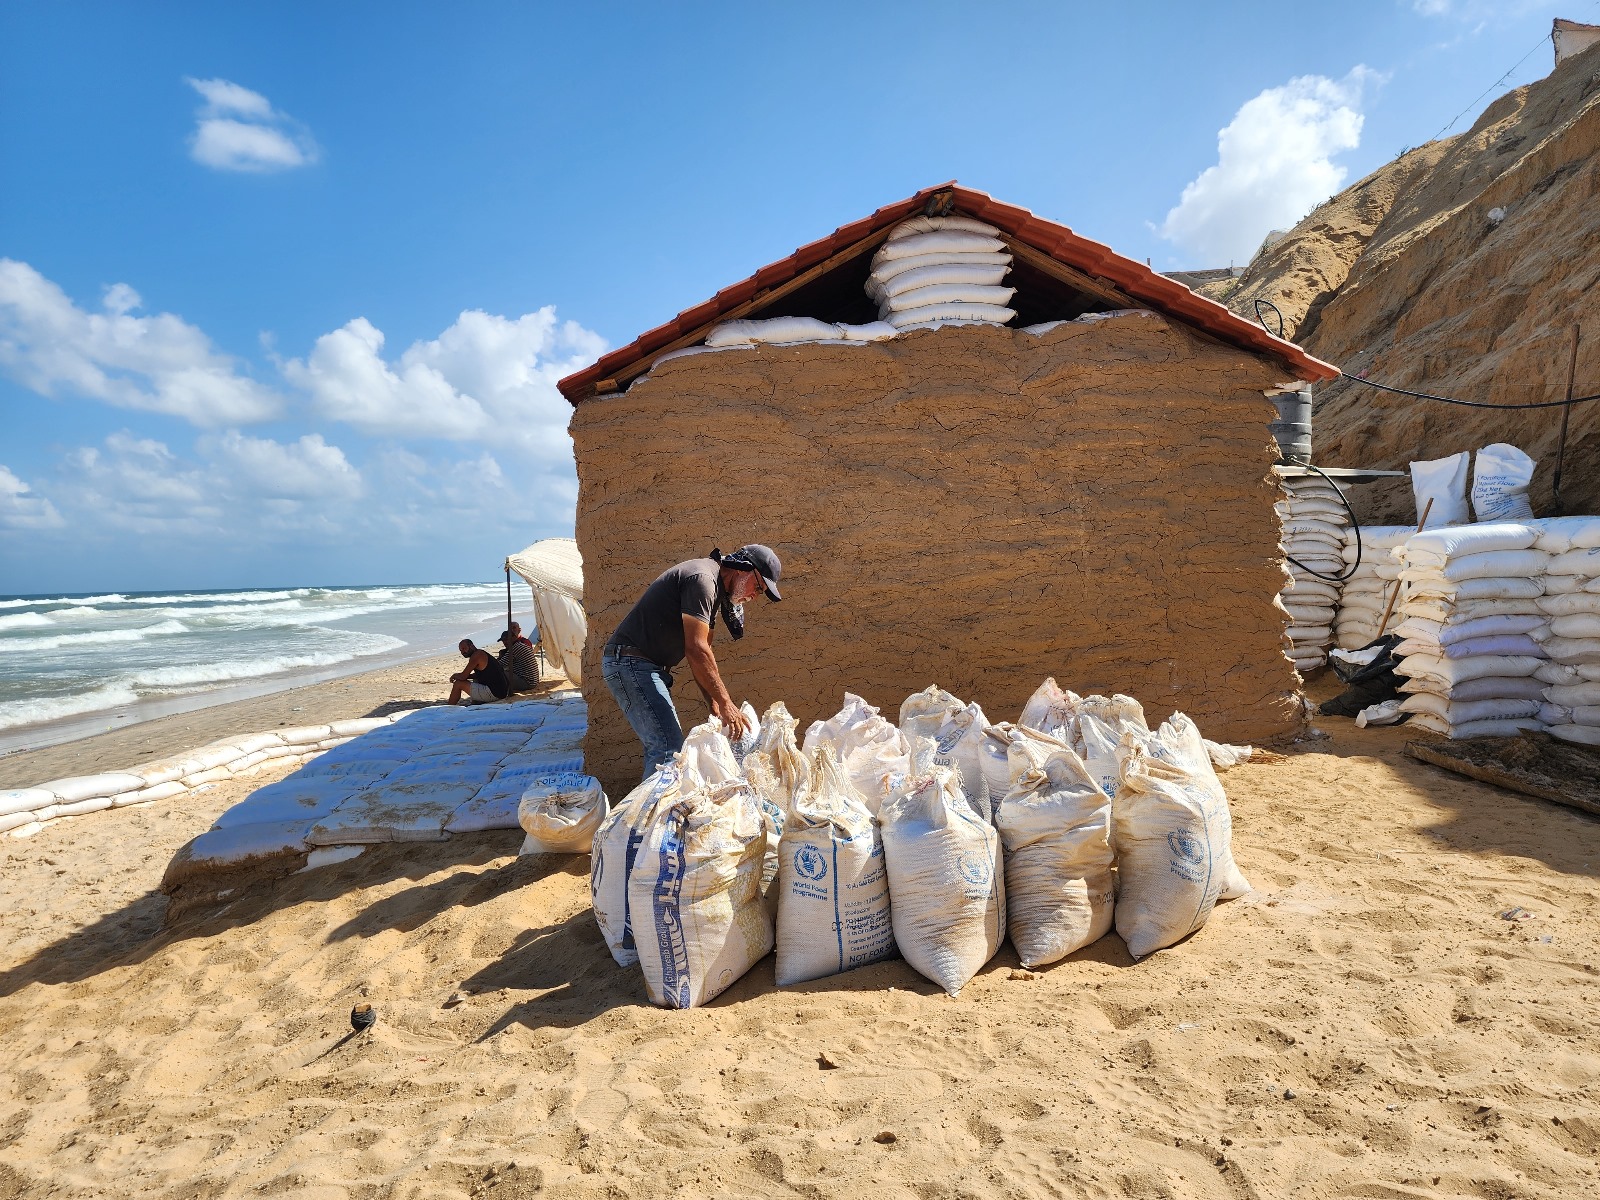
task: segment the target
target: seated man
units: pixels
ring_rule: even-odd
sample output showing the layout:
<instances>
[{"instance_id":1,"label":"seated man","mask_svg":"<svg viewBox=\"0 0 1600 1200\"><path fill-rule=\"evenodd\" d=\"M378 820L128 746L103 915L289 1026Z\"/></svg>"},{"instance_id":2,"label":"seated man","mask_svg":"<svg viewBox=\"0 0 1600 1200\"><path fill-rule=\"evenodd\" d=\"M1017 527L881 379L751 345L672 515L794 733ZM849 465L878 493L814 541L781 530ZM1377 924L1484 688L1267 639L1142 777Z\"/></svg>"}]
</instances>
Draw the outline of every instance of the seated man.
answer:
<instances>
[{"instance_id":1,"label":"seated man","mask_svg":"<svg viewBox=\"0 0 1600 1200\"><path fill-rule=\"evenodd\" d=\"M497 662L507 676L512 692L530 692L539 688L540 678L538 664L530 643L525 639L518 636L518 627L513 623L512 627L502 633L500 641L505 648L497 656Z\"/></svg>"},{"instance_id":2,"label":"seated man","mask_svg":"<svg viewBox=\"0 0 1600 1200\"><path fill-rule=\"evenodd\" d=\"M505 698L511 693L510 684L502 667L485 651L476 647L471 640L463 639L458 645L459 652L467 661L466 669L451 676L452 690L448 703L453 704L469 703L473 704L486 703Z\"/></svg>"},{"instance_id":3,"label":"seated man","mask_svg":"<svg viewBox=\"0 0 1600 1200\"><path fill-rule=\"evenodd\" d=\"M532 649L534 644L522 634L522 628L519 623L513 620L510 623L508 632L522 644ZM502 641L504 641L504 635L502 635Z\"/></svg>"}]
</instances>

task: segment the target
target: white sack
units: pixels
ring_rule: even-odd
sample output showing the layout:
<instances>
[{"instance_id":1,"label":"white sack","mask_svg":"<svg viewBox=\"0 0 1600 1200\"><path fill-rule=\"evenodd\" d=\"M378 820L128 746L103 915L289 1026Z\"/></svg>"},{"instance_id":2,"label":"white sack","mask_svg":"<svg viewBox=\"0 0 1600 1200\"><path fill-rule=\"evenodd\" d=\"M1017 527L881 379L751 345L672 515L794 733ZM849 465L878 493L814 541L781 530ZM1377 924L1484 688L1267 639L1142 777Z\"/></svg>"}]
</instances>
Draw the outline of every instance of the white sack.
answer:
<instances>
[{"instance_id":1,"label":"white sack","mask_svg":"<svg viewBox=\"0 0 1600 1200\"><path fill-rule=\"evenodd\" d=\"M1003 840L1008 930L1024 967L1030 968L1059 960L1102 937L1111 928L1114 896L1110 835L1111 803L1078 755L1066 746L1042 752L1024 737L1013 744L1017 780L1000 805L995 820Z\"/></svg>"},{"instance_id":2,"label":"white sack","mask_svg":"<svg viewBox=\"0 0 1600 1200\"><path fill-rule=\"evenodd\" d=\"M1530 523L1538 535L1537 546L1555 555L1576 548L1600 548L1600 516L1574 516L1570 517L1538 519Z\"/></svg>"},{"instance_id":3,"label":"white sack","mask_svg":"<svg viewBox=\"0 0 1600 1200\"><path fill-rule=\"evenodd\" d=\"M735 320L718 325L711 330L705 341L706 346L714 347L842 340L842 334L834 324L808 317L780 317L767 320Z\"/></svg>"},{"instance_id":4,"label":"white sack","mask_svg":"<svg viewBox=\"0 0 1600 1200\"><path fill-rule=\"evenodd\" d=\"M1406 566L1400 577L1408 582L1441 579L1456 583L1474 580L1503 579L1522 579L1535 580L1545 573L1551 557L1532 548L1473 553L1453 558L1441 566L1414 565L1408 550Z\"/></svg>"},{"instance_id":5,"label":"white sack","mask_svg":"<svg viewBox=\"0 0 1600 1200\"><path fill-rule=\"evenodd\" d=\"M681 754L650 775L601 821L592 839L590 884L593 910L608 947L619 965L630 966L640 962L630 908L628 883L647 827L654 821L658 809L675 803L684 792L700 785L698 778L686 776Z\"/></svg>"},{"instance_id":6,"label":"white sack","mask_svg":"<svg viewBox=\"0 0 1600 1200\"><path fill-rule=\"evenodd\" d=\"M1571 724L1566 725L1551 725L1547 731L1553 736L1567 742L1592 746L1600 746L1600 727Z\"/></svg>"},{"instance_id":7,"label":"white sack","mask_svg":"<svg viewBox=\"0 0 1600 1200\"><path fill-rule=\"evenodd\" d=\"M1006 251L1005 243L992 235L961 230L946 229L931 232L906 236L886 241L875 254L871 264L875 267L886 261L930 254L996 253Z\"/></svg>"},{"instance_id":8,"label":"white sack","mask_svg":"<svg viewBox=\"0 0 1600 1200\"><path fill-rule=\"evenodd\" d=\"M1150 734L1141 705L1131 697L1118 694L1113 696L1093 695L1081 699L1071 734L1072 746L1085 762L1088 772L1109 798L1114 798L1119 787L1124 754L1122 747L1124 735L1131 734L1141 738Z\"/></svg>"},{"instance_id":9,"label":"white sack","mask_svg":"<svg viewBox=\"0 0 1600 1200\"><path fill-rule=\"evenodd\" d=\"M893 782L897 784L908 777L910 770L909 747L903 734L890 722L879 715L879 710L854 694L846 693L844 707L833 718L813 723L805 735L802 752L808 762L814 759L817 749L826 744L842 762L852 782L864 797L870 811L876 815Z\"/></svg>"},{"instance_id":10,"label":"white sack","mask_svg":"<svg viewBox=\"0 0 1600 1200\"><path fill-rule=\"evenodd\" d=\"M1426 510L1428 529L1443 526L1467 524L1471 520L1467 502L1467 477L1469 457L1465 451L1442 459L1412 462L1410 468L1419 523ZM1432 499L1432 508L1427 507Z\"/></svg>"},{"instance_id":11,"label":"white sack","mask_svg":"<svg viewBox=\"0 0 1600 1200\"><path fill-rule=\"evenodd\" d=\"M1600 638L1600 613L1586 611L1556 616L1550 622L1550 630L1556 637L1570 639L1591 639Z\"/></svg>"},{"instance_id":12,"label":"white sack","mask_svg":"<svg viewBox=\"0 0 1600 1200\"><path fill-rule=\"evenodd\" d=\"M937 767L931 776L914 781L884 803L882 810L882 835L889 875L894 938L907 963L953 996L997 952L1005 934L1005 898L999 834L989 822L974 817L951 772Z\"/></svg>"},{"instance_id":13,"label":"white sack","mask_svg":"<svg viewBox=\"0 0 1600 1200\"><path fill-rule=\"evenodd\" d=\"M1551 575L1568 575L1591 579L1600 577L1600 548L1578 548L1550 557L1546 570Z\"/></svg>"},{"instance_id":14,"label":"white sack","mask_svg":"<svg viewBox=\"0 0 1600 1200\"><path fill-rule=\"evenodd\" d=\"M896 225L888 236L887 241L896 242L920 234L940 232L966 232L988 237L998 237L1000 231L995 227L976 219L957 215L940 217L920 216L909 218Z\"/></svg>"},{"instance_id":15,"label":"white sack","mask_svg":"<svg viewBox=\"0 0 1600 1200\"><path fill-rule=\"evenodd\" d=\"M1600 663L1600 639L1553 637L1543 643L1543 648L1550 657L1568 664L1593 664Z\"/></svg>"},{"instance_id":16,"label":"white sack","mask_svg":"<svg viewBox=\"0 0 1600 1200\"><path fill-rule=\"evenodd\" d=\"M922 266L893 275L888 279L879 282L875 290L877 298L894 302L900 294L924 287L946 285L990 287L999 285L1009 270L1009 264L999 265L965 264L946 260L937 264Z\"/></svg>"},{"instance_id":17,"label":"white sack","mask_svg":"<svg viewBox=\"0 0 1600 1200\"><path fill-rule=\"evenodd\" d=\"M1231 817L1224 791L1216 777L1197 727L1179 712L1144 739L1131 734L1123 741L1127 752L1120 787L1113 801L1113 834L1120 884L1115 913L1116 927L1134 958L1142 957L1175 943L1202 926L1227 885L1248 889L1231 856Z\"/></svg>"},{"instance_id":18,"label":"white sack","mask_svg":"<svg viewBox=\"0 0 1600 1200\"><path fill-rule=\"evenodd\" d=\"M977 703L966 704L934 684L926 689L907 698L902 704L898 726L909 742L914 737L926 737L935 744L931 764L953 770L963 793L975 814L987 820L991 817L987 782L983 774L982 741L988 722Z\"/></svg>"},{"instance_id":19,"label":"white sack","mask_svg":"<svg viewBox=\"0 0 1600 1200\"><path fill-rule=\"evenodd\" d=\"M900 328L904 321L895 321L895 315L914 321L937 319L920 311L948 306L969 306L1006 308L1017 289L1000 286L986 286L967 284L935 284L909 289L885 300L884 305L888 310L884 319Z\"/></svg>"},{"instance_id":20,"label":"white sack","mask_svg":"<svg viewBox=\"0 0 1600 1200\"><path fill-rule=\"evenodd\" d=\"M141 775L123 772L110 772L99 774L64 778L50 781L42 785L40 789L50 792L61 804L72 804L86 800L113 796L127 791L140 789L146 785Z\"/></svg>"},{"instance_id":21,"label":"white sack","mask_svg":"<svg viewBox=\"0 0 1600 1200\"><path fill-rule=\"evenodd\" d=\"M1047 677L1025 705L1018 719L1018 724L1064 740L1071 737L1071 727L1080 699L1075 693L1060 688L1053 677Z\"/></svg>"},{"instance_id":22,"label":"white sack","mask_svg":"<svg viewBox=\"0 0 1600 1200\"><path fill-rule=\"evenodd\" d=\"M1002 305L966 302L944 304L892 313L885 319L900 331L947 322L1004 324L1016 316L1012 309Z\"/></svg>"},{"instance_id":23,"label":"white sack","mask_svg":"<svg viewBox=\"0 0 1600 1200\"><path fill-rule=\"evenodd\" d=\"M518 806L518 822L527 835L520 854L546 853L585 854L590 852L594 834L609 812L608 800L598 780L582 774L563 774L531 781L524 790Z\"/></svg>"},{"instance_id":24,"label":"white sack","mask_svg":"<svg viewBox=\"0 0 1600 1200\"><path fill-rule=\"evenodd\" d=\"M854 342L875 342L887 340L897 336L898 331L891 325L881 320L864 324L856 325L844 323L834 323L844 340Z\"/></svg>"},{"instance_id":25,"label":"white sack","mask_svg":"<svg viewBox=\"0 0 1600 1200\"><path fill-rule=\"evenodd\" d=\"M774 943L773 922L761 898L760 879L766 845L765 822L755 794L743 778L690 791L669 806L658 805L645 827L628 880L628 902L641 968L651 1003L678 1010L700 1006L722 993L771 950Z\"/></svg>"},{"instance_id":26,"label":"white sack","mask_svg":"<svg viewBox=\"0 0 1600 1200\"><path fill-rule=\"evenodd\" d=\"M1541 660L1530 656L1498 656L1494 655L1452 659L1428 655L1412 655L1402 659L1395 668L1397 674L1409 677L1427 676L1438 680L1447 686L1486 676L1519 677L1532 675L1540 666Z\"/></svg>"},{"instance_id":27,"label":"white sack","mask_svg":"<svg viewBox=\"0 0 1600 1200\"><path fill-rule=\"evenodd\" d=\"M1504 443L1495 443L1478 450L1475 456L1471 495L1472 507L1477 521L1516 521L1531 520L1534 516L1527 493L1535 468L1534 460L1518 447Z\"/></svg>"},{"instance_id":28,"label":"white sack","mask_svg":"<svg viewBox=\"0 0 1600 1200\"><path fill-rule=\"evenodd\" d=\"M1412 535L1404 544L1404 560L1409 564L1441 566L1456 559L1487 552L1527 549L1536 546L1537 530L1526 524L1507 522L1469 525L1426 530Z\"/></svg>"},{"instance_id":29,"label":"white sack","mask_svg":"<svg viewBox=\"0 0 1600 1200\"><path fill-rule=\"evenodd\" d=\"M879 828L861 796L832 755L823 748L812 763L812 785L796 800L780 842L777 905L775 983L783 987L835 974L893 956L895 952L888 877Z\"/></svg>"},{"instance_id":30,"label":"white sack","mask_svg":"<svg viewBox=\"0 0 1600 1200\"><path fill-rule=\"evenodd\" d=\"M17 813L31 812L56 804L58 799L54 792L44 788L26 788L0 791L0 817L5 817Z\"/></svg>"}]
</instances>

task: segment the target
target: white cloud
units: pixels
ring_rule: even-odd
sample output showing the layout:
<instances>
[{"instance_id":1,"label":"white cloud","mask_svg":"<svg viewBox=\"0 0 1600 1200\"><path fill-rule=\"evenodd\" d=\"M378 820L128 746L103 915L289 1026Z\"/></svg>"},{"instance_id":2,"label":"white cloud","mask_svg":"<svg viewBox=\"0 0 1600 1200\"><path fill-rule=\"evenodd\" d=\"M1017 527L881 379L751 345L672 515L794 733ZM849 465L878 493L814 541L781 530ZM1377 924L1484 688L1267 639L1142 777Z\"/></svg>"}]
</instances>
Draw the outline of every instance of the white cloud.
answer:
<instances>
[{"instance_id":1,"label":"white cloud","mask_svg":"<svg viewBox=\"0 0 1600 1200\"><path fill-rule=\"evenodd\" d=\"M186 82L200 94L204 101L197 113L197 125L190 139L191 157L202 164L220 170L255 173L274 172L308 165L317 161L321 150L303 126L272 106L263 95L226 80L186 78Z\"/></svg>"},{"instance_id":2,"label":"white cloud","mask_svg":"<svg viewBox=\"0 0 1600 1200\"><path fill-rule=\"evenodd\" d=\"M1167 215L1158 232L1188 250L1207 267L1247 262L1268 230L1292 226L1316 204L1340 190L1348 170L1332 162L1332 156L1358 147L1364 118L1360 110L1364 88L1382 82L1374 71L1359 65L1340 81L1316 75L1296 77L1283 86L1267 89L1244 104L1218 136L1218 161L1185 187L1180 202Z\"/></svg>"},{"instance_id":3,"label":"white cloud","mask_svg":"<svg viewBox=\"0 0 1600 1200\"><path fill-rule=\"evenodd\" d=\"M140 533L239 538L259 529L343 531L351 513L358 510L366 490L364 478L339 449L314 433L286 443L243 435L235 430L199 439L196 460L181 459L165 443L123 431L109 435L101 446L79 448L66 456L63 484L54 497L79 523Z\"/></svg>"},{"instance_id":4,"label":"white cloud","mask_svg":"<svg viewBox=\"0 0 1600 1200\"><path fill-rule=\"evenodd\" d=\"M201 426L218 426L269 419L281 410L281 397L242 374L234 358L218 352L202 331L168 312L142 317L131 314L142 305L138 293L125 283L114 284L105 290L102 313L79 309L59 287L26 263L0 258L0 370L31 390L49 397L70 395L100 400L117 406L174 415Z\"/></svg>"},{"instance_id":5,"label":"white cloud","mask_svg":"<svg viewBox=\"0 0 1600 1200\"><path fill-rule=\"evenodd\" d=\"M436 339L415 342L393 361L383 358L384 334L363 317L319 338L307 358L283 364L285 377L308 392L318 413L372 434L407 438L426 437L476 441L510 448L545 463L570 462L571 451L566 429L572 410L554 386L561 377L591 363L607 347L602 338L572 321L558 322L553 306L513 319L467 310Z\"/></svg>"},{"instance_id":6,"label":"white cloud","mask_svg":"<svg viewBox=\"0 0 1600 1200\"><path fill-rule=\"evenodd\" d=\"M61 515L50 501L36 493L5 466L0 465L0 528L19 530L37 530L58 528L64 524Z\"/></svg>"}]
</instances>

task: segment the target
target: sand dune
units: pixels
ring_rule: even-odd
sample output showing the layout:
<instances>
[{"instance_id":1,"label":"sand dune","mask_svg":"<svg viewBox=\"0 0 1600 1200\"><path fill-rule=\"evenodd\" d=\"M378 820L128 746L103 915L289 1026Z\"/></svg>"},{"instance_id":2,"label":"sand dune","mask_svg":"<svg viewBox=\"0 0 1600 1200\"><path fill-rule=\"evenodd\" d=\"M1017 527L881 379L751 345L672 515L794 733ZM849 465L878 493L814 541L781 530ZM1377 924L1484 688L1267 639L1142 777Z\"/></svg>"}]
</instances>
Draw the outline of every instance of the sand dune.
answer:
<instances>
[{"instance_id":1,"label":"sand dune","mask_svg":"<svg viewBox=\"0 0 1600 1200\"><path fill-rule=\"evenodd\" d=\"M1239 860L1258 888L1181 946L1133 965L1115 936L1028 978L1007 949L953 1001L897 961L783 992L773 987L770 957L708 1009L677 1013L647 1007L640 977L611 963L588 908L585 859L515 858L515 833L383 848L186 917L165 932L155 885L168 855L234 799L225 788L178 804L63 821L3 850L0 1027L10 1067L0 1078L0 1196L331 1197L876 1194L887 1196L1572 1196L1595 1190L1600 1136L1600 948L1593 906L1600 823L1415 764L1398 753L1406 733L1329 724L1342 732L1302 754L1229 772ZM341 1044L352 1004L365 997L380 1010L376 1029Z\"/></svg>"}]
</instances>

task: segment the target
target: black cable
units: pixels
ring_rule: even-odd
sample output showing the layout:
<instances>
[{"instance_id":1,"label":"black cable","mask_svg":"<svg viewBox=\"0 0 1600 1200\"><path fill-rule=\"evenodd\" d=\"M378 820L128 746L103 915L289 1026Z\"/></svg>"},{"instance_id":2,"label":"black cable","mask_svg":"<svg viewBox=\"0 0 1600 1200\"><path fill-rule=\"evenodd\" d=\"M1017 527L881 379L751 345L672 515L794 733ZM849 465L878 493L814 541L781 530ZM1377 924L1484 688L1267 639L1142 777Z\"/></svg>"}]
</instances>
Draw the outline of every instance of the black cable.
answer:
<instances>
[{"instance_id":1,"label":"black cable","mask_svg":"<svg viewBox=\"0 0 1600 1200\"><path fill-rule=\"evenodd\" d=\"M1362 547L1359 522L1351 505L1341 488L1321 469L1308 463L1303 465L1307 469L1313 471L1334 489L1350 518L1356 539L1356 560L1345 573L1335 576L1324 575L1286 553L1287 560L1314 577L1330 583L1342 583L1351 578L1361 565Z\"/></svg>"},{"instance_id":2,"label":"black cable","mask_svg":"<svg viewBox=\"0 0 1600 1200\"><path fill-rule=\"evenodd\" d=\"M1565 408L1589 402L1600 401L1600 394L1596 394L1555 401L1532 402L1524 404L1502 404L1464 400L1378 383L1340 369L1340 378L1394 394L1471 408L1508 411L1528 411L1552 408ZM1266 333L1283 340L1283 319L1281 311L1270 301L1258 298L1254 302L1256 319ZM1275 334L1268 326L1260 314L1263 307L1270 309L1278 317L1279 327Z\"/></svg>"}]
</instances>

